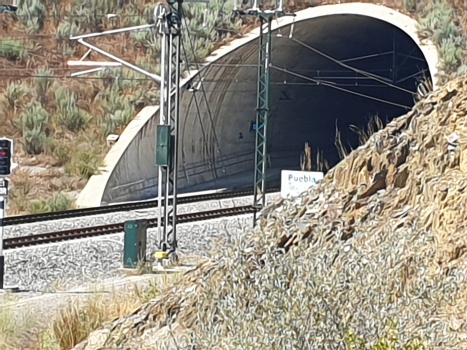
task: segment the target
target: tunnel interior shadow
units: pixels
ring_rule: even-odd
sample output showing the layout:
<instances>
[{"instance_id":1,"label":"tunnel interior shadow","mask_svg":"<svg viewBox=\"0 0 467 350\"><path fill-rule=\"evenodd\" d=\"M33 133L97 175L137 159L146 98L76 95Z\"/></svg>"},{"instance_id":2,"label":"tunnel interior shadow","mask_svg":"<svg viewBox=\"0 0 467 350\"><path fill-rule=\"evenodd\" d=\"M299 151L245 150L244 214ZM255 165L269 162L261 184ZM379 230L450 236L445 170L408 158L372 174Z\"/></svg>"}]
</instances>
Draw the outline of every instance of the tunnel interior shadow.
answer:
<instances>
[{"instance_id":1,"label":"tunnel interior shadow","mask_svg":"<svg viewBox=\"0 0 467 350\"><path fill-rule=\"evenodd\" d=\"M369 17L354 15L333 15L296 23L291 39L289 26L274 32L270 88L271 110L268 133L269 166L268 187L280 186L280 169L300 170L300 157L307 142L312 150L312 170L319 170L317 159L319 152L332 169L341 159L336 143L336 132L340 133L343 146L349 151L360 146L358 130L368 131L368 124L376 115L381 121L380 127L384 127L391 120L404 114L413 107L418 84L429 76L428 65L419 47L406 33L388 23ZM257 41L253 41L217 61L205 70L203 86L208 102L196 109L192 102L186 109L185 135L182 158L188 159L187 154L202 154L204 164L210 164L213 177L201 175L199 181L194 181L196 173L186 166L182 175L186 180L179 192L186 192L224 187L231 189L251 188L253 184L254 162L255 118L257 70ZM229 155L239 154L237 163L232 162L225 166ZM213 134L219 139L220 151L216 153ZM208 136L203 140L196 131L201 127ZM188 120L194 120L191 128ZM200 144L209 145L201 149Z\"/></svg>"}]
</instances>

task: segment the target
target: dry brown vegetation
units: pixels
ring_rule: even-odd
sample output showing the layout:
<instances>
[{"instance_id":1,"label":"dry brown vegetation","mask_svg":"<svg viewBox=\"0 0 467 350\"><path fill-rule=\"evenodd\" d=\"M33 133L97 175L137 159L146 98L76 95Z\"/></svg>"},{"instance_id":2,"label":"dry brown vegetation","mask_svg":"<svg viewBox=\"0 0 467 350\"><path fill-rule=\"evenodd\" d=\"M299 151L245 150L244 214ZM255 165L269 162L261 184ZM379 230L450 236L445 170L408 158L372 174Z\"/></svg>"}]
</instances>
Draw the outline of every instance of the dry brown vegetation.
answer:
<instances>
[{"instance_id":1,"label":"dry brown vegetation","mask_svg":"<svg viewBox=\"0 0 467 350\"><path fill-rule=\"evenodd\" d=\"M467 77L452 82L416 105L413 111L390 122L386 128L374 134L365 145L356 150L329 172L321 184L296 200L280 201L266 211L260 227L240 235L233 235L230 241L219 247L213 261L202 264L172 289L94 335L102 337L99 344L106 349L121 347L127 349L164 348L160 345L202 349L291 349L318 348L341 349L467 349L466 288L467 257L465 253L467 244L464 220L467 215L466 199L467 145Z\"/></svg>"},{"instance_id":2,"label":"dry brown vegetation","mask_svg":"<svg viewBox=\"0 0 467 350\"><path fill-rule=\"evenodd\" d=\"M0 349L5 350L15 349L46 350L68 350L80 342L86 339L91 332L97 329L103 324L129 313L133 311L142 304L155 297L163 290L171 286L182 278L180 273L154 277L146 286L132 285L123 289L113 289L98 287L89 295L66 297L65 307L59 310L57 314L50 319L45 320L41 315L33 314L26 308L14 312L11 307L0 306Z\"/></svg>"}]
</instances>

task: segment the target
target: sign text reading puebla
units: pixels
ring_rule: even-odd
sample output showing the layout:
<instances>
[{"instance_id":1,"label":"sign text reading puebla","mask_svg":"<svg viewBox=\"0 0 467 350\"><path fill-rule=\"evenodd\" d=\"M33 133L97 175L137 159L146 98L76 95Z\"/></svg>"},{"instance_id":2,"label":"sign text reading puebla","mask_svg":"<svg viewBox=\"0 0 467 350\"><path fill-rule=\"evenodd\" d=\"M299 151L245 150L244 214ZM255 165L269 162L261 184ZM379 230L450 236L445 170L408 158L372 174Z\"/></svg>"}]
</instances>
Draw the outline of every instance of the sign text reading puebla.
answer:
<instances>
[{"instance_id":1,"label":"sign text reading puebla","mask_svg":"<svg viewBox=\"0 0 467 350\"><path fill-rule=\"evenodd\" d=\"M281 170L281 198L287 198L296 197L308 190L311 186L315 185L318 181L323 179L323 172L297 171Z\"/></svg>"}]
</instances>

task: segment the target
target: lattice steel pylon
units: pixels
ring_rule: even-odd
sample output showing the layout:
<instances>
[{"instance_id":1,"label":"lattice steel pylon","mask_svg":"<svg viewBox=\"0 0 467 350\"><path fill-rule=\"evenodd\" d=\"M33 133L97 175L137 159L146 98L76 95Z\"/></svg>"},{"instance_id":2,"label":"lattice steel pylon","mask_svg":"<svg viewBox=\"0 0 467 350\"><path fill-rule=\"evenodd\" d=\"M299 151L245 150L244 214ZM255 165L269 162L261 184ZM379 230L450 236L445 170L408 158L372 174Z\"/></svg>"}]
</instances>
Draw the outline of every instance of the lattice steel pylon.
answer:
<instances>
[{"instance_id":1,"label":"lattice steel pylon","mask_svg":"<svg viewBox=\"0 0 467 350\"><path fill-rule=\"evenodd\" d=\"M159 261L167 257L177 259L175 252L177 248L177 189L178 151L180 104L181 55L183 3L193 3L198 2L209 3L209 0L168 0L166 6L162 3L157 4L154 11L154 23L119 29L70 37L71 40L76 40L90 50L77 62L71 61L67 64L93 66L99 67L71 75L74 76L96 72L110 66L112 62L94 62L84 61L91 51L97 52L124 66L147 76L160 85L159 128L167 131L167 142L161 149L160 139L156 136L156 164L158 168L158 233L156 241L157 250L155 256ZM147 71L85 41L85 39L142 30L156 29L160 35L161 45L161 76ZM157 164L158 151L166 146L165 161L161 164Z\"/></svg>"},{"instance_id":2,"label":"lattice steel pylon","mask_svg":"<svg viewBox=\"0 0 467 350\"><path fill-rule=\"evenodd\" d=\"M155 12L157 24L161 38L161 77L160 100L160 124L170 128L170 155L168 164L164 166L159 165L158 174L158 199L159 204L158 223L158 236L156 244L161 254L159 258L163 258L166 254L176 258L175 252L177 247L177 190L178 150L180 102L180 86L181 64L180 58L182 34L181 30L182 8L182 1L168 1L168 10L160 2ZM163 193L165 200L161 206Z\"/></svg>"},{"instance_id":3,"label":"lattice steel pylon","mask_svg":"<svg viewBox=\"0 0 467 350\"><path fill-rule=\"evenodd\" d=\"M283 12L283 1L279 0L275 5L275 9L271 10L265 10L261 9L257 0L255 0L252 9L242 10L238 8L237 0L234 4L234 15L246 16L245 15L258 17L260 20L260 28L258 54L257 103L256 110L256 121L255 125L256 129L255 154L254 185L254 191L253 206L254 210L253 219L253 225L257 223L258 214L266 204L266 178L267 174L268 144L268 122L270 115L270 76L272 53L272 21L276 18L286 16L295 16L295 14Z\"/></svg>"}]
</instances>

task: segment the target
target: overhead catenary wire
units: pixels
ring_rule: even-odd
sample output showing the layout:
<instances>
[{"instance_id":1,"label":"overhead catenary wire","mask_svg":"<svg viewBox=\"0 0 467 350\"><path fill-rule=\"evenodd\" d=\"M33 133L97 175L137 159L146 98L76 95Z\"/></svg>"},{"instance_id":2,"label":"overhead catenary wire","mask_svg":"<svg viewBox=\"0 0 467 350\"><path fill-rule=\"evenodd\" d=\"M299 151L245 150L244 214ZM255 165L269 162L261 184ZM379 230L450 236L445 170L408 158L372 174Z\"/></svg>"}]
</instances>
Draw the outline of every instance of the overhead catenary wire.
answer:
<instances>
[{"instance_id":1,"label":"overhead catenary wire","mask_svg":"<svg viewBox=\"0 0 467 350\"><path fill-rule=\"evenodd\" d=\"M196 66L199 78L198 82L200 83L200 87L203 94L203 97L207 108L208 116L209 117L218 153L222 163L223 169L225 166L220 147L220 144L214 123L210 106L207 96L205 88L203 85L203 79L205 78L203 74L199 64L196 58L196 53L194 47L190 30L187 24L186 18L184 15L183 18L188 35L188 40L195 62L194 62ZM188 58L183 41L182 42L182 46L185 52L185 54L188 64ZM197 108L199 108L198 104L196 103ZM221 7L220 11L223 9ZM196 92L193 94L196 95Z\"/></svg>"},{"instance_id":2,"label":"overhead catenary wire","mask_svg":"<svg viewBox=\"0 0 467 350\"><path fill-rule=\"evenodd\" d=\"M411 109L411 107L400 104L382 99L364 94L356 92L351 90L345 89L328 82L315 79L296 73L290 70L286 70L282 68L272 65L269 67L279 71L286 72L299 78L314 82L318 84L333 88L342 91L362 97L380 102L392 105L403 108L409 110Z\"/></svg>"},{"instance_id":3,"label":"overhead catenary wire","mask_svg":"<svg viewBox=\"0 0 467 350\"><path fill-rule=\"evenodd\" d=\"M311 46L306 44L299 40L295 38L289 38L293 41L314 52L328 59L341 66L354 71L361 74L387 85L399 90L406 92L412 95L416 95L416 93L412 91L403 88L388 82L374 75L363 70L361 70L346 64L326 54Z\"/></svg>"},{"instance_id":4,"label":"overhead catenary wire","mask_svg":"<svg viewBox=\"0 0 467 350\"><path fill-rule=\"evenodd\" d=\"M0 74L0 77L6 79L27 79L42 78L54 80L72 79L75 80L106 80L114 78L120 81L142 81L155 82L149 78L129 78L109 76L110 77L73 77L66 75L8 75ZM348 84L336 83L320 79L321 80L315 80L319 83L302 83L277 81L277 82L272 81L271 85L303 86L309 86L326 85L323 83L333 84L333 86L366 87L390 88L388 86L378 85L361 84L357 85L353 84ZM215 87L208 89L204 87L204 92L210 92L214 91L219 92L237 92L240 90L232 89L219 89ZM204 84L208 83L231 82L236 79L219 79L215 80L202 80ZM253 80L249 81L242 81L236 82L242 84L247 84L253 82ZM246 90L242 87L242 91L256 91L256 87Z\"/></svg>"},{"instance_id":5,"label":"overhead catenary wire","mask_svg":"<svg viewBox=\"0 0 467 350\"><path fill-rule=\"evenodd\" d=\"M201 112L199 106L198 97L197 99L196 93L193 93L190 99L195 102L196 112L200 125L202 134L203 142L204 147L208 156L209 156L208 142L203 121L201 116ZM188 62L188 57L185 46L183 40L181 40L181 46L184 52L186 62ZM191 74L190 71L189 64L187 67L189 74ZM189 106L191 104L190 100ZM182 137L182 141L183 143L183 139ZM183 149L183 145L182 143L182 147Z\"/></svg>"}]
</instances>

